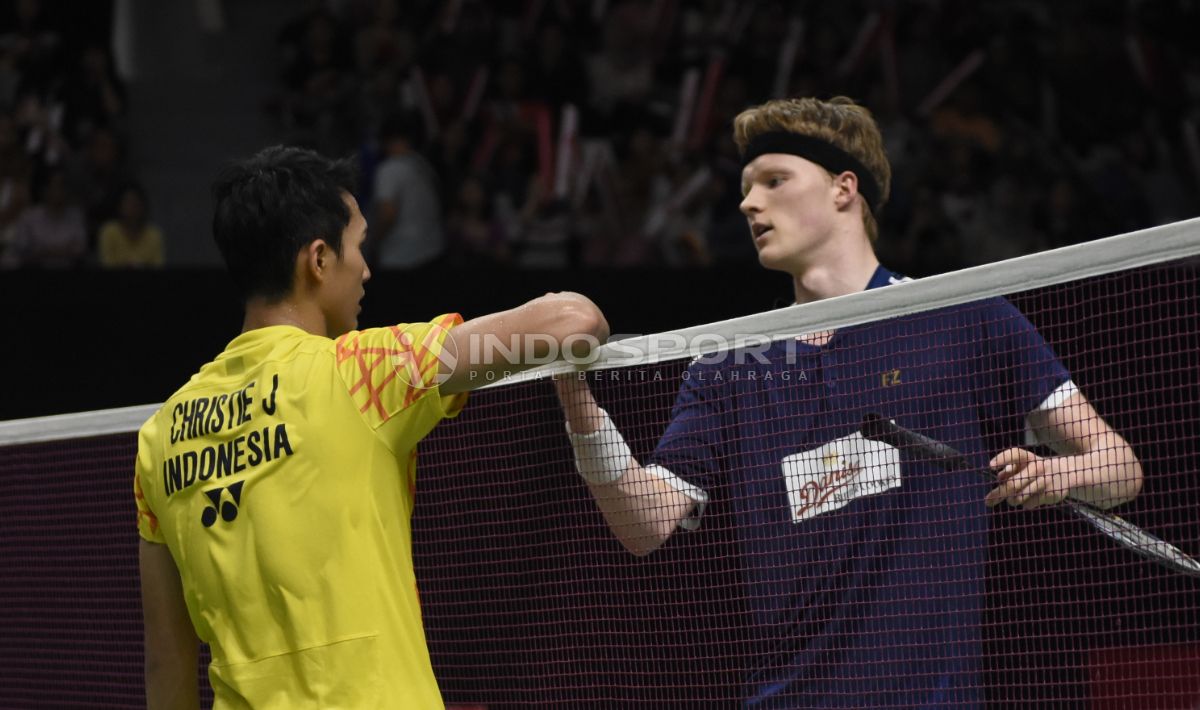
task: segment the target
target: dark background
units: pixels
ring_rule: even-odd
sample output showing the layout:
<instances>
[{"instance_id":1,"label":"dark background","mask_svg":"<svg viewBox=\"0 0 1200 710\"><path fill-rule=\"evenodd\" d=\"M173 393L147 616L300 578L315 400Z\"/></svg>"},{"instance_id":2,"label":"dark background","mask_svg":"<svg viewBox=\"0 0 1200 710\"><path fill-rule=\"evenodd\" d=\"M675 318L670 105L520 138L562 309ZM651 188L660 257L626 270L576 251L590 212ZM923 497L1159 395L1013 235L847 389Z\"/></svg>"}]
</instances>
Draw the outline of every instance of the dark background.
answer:
<instances>
[{"instance_id":1,"label":"dark background","mask_svg":"<svg viewBox=\"0 0 1200 710\"><path fill-rule=\"evenodd\" d=\"M0 282L4 329L11 339L9 347L0 348L0 363L13 375L0 402L0 420L163 401L241 331L241 307L224 272L212 270L175 270L169 275L150 273L23 271L4 274ZM552 290L575 290L589 295L605 312L615 334L646 334L734 317L788 303L792 285L786 275L731 269L712 269L696 272L644 269L534 272L477 269L376 275L368 285L359 324L371 325L427 319L453 310L468 318L511 307Z\"/></svg>"}]
</instances>

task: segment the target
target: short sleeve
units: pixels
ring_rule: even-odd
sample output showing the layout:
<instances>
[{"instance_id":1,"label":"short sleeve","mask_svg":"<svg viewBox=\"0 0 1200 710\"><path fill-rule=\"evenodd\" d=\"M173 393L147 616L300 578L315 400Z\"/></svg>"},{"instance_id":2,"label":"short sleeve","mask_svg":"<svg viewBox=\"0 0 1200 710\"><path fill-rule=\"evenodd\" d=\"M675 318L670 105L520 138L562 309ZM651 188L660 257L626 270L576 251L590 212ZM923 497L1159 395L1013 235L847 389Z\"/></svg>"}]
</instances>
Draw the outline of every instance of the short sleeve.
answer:
<instances>
[{"instance_id":1,"label":"short sleeve","mask_svg":"<svg viewBox=\"0 0 1200 710\"><path fill-rule=\"evenodd\" d=\"M1015 306L1003 299L996 299L981 310L982 318L983 349L979 374L981 378L981 417L1003 423L1003 431L1014 433L1024 430L1026 417L1066 391L1074 388L1068 371L1033 325Z\"/></svg>"},{"instance_id":2,"label":"short sleeve","mask_svg":"<svg viewBox=\"0 0 1200 710\"><path fill-rule=\"evenodd\" d=\"M663 467L700 489L710 490L716 483L725 448L720 398L714 396L712 378L703 376L704 370L713 366L694 362L685 373L671 413L671 420L650 458L649 463Z\"/></svg>"},{"instance_id":3,"label":"short sleeve","mask_svg":"<svg viewBox=\"0 0 1200 710\"><path fill-rule=\"evenodd\" d=\"M153 418L140 429L137 457L135 463L133 487L137 519L137 527L140 537L150 542L164 544L166 541L159 524L159 520L147 499L146 488L142 481L154 475L155 467L153 461L154 432Z\"/></svg>"},{"instance_id":4,"label":"short sleeve","mask_svg":"<svg viewBox=\"0 0 1200 710\"><path fill-rule=\"evenodd\" d=\"M441 362L453 365L457 360L457 354L446 347L446 338L450 330L464 321L458 314L446 314L426 323L405 324L346 333L335 343L337 368L351 398L368 425L387 441L396 452L412 449L441 419L456 416L466 402L466 393L443 396L439 389L444 378L440 373Z\"/></svg>"}]
</instances>

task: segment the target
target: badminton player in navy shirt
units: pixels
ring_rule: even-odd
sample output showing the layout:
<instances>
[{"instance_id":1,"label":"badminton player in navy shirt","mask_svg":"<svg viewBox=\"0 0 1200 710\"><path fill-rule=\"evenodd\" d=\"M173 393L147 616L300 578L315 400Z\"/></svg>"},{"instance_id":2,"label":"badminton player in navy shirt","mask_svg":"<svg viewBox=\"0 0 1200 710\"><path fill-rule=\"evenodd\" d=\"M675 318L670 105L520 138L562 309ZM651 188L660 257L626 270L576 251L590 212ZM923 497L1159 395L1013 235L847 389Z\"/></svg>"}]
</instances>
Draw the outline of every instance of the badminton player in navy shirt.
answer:
<instances>
[{"instance_id":1,"label":"badminton player in navy shirt","mask_svg":"<svg viewBox=\"0 0 1200 710\"><path fill-rule=\"evenodd\" d=\"M1068 496L1107 508L1134 498L1142 485L1141 467L1129 445L1100 418L1034 327L1007 300L993 299L776 342L762 352L731 351L697 359L685 372L668 427L650 458L640 464L581 378L556 380L578 468L616 536L634 555L650 554L679 529L696 530L709 503L730 507L755 629L743 704L756 708L977 707L983 705L980 629L989 506L1001 503L1029 508L1058 502ZM777 100L746 110L736 118L733 132L744 161L742 206L761 265L793 276L796 302L802 304L908 280L881 267L874 253L878 213L889 195L890 169L876 124L867 109L841 98ZM951 471L860 434L860 422L870 412L958 448L977 466L998 469L998 483L989 483L976 471ZM1040 456L1023 445L1044 443L1056 455Z\"/></svg>"}]
</instances>

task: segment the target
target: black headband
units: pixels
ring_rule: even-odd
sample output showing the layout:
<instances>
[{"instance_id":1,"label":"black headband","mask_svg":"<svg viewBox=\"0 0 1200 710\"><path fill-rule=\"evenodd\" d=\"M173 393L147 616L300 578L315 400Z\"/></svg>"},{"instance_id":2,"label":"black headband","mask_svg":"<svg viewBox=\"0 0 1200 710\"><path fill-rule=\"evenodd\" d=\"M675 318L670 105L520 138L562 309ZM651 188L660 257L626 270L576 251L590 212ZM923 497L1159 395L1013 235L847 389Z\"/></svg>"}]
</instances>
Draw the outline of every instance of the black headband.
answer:
<instances>
[{"instance_id":1,"label":"black headband","mask_svg":"<svg viewBox=\"0 0 1200 710\"><path fill-rule=\"evenodd\" d=\"M848 171L854 173L858 180L858 192L863 196L871 210L878 208L881 199L880 188L873 175L858 159L836 146L824 140L796 133L778 131L761 134L750 140L743 156L743 168L762 154L777 153L795 155L809 160L836 174Z\"/></svg>"}]
</instances>

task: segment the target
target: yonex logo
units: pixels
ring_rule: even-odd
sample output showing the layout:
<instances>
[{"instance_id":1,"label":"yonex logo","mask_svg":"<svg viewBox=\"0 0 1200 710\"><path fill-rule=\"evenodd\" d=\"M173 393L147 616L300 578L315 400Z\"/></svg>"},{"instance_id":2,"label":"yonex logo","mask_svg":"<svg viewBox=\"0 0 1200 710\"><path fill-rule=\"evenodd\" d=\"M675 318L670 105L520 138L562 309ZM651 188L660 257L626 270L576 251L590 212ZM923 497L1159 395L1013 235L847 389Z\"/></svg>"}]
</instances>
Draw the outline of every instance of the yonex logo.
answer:
<instances>
[{"instance_id":1,"label":"yonex logo","mask_svg":"<svg viewBox=\"0 0 1200 710\"><path fill-rule=\"evenodd\" d=\"M201 521L205 527L211 527L218 521L218 510L220 517L227 523L236 519L239 511L240 497L244 481L240 481L229 486L205 491L205 494L211 503L211 507L206 507L201 516ZM222 493L228 489L231 500L222 501Z\"/></svg>"}]
</instances>

